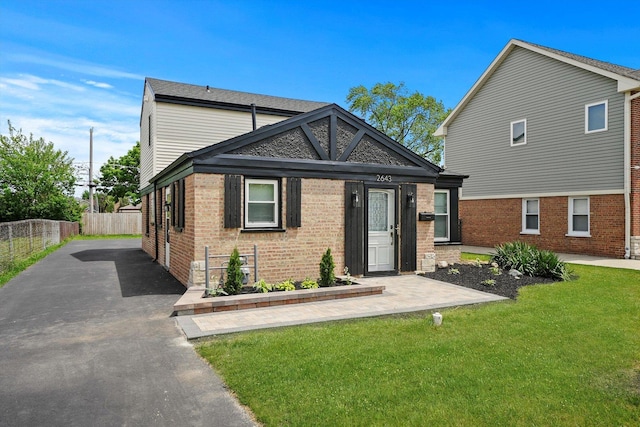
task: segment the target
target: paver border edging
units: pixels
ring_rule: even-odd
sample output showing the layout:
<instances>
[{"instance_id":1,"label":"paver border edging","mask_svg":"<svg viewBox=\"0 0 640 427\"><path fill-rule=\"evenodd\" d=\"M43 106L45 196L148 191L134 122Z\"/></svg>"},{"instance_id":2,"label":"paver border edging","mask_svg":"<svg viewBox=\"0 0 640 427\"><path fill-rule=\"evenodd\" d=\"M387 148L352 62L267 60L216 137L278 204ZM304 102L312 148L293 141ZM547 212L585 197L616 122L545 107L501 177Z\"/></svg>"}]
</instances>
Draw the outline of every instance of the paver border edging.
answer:
<instances>
[{"instance_id":1,"label":"paver border edging","mask_svg":"<svg viewBox=\"0 0 640 427\"><path fill-rule=\"evenodd\" d=\"M382 294L386 286L359 284L357 285L289 291L237 295L231 296L204 298L205 287L190 287L173 306L174 314L179 316L248 309L292 304L296 304L338 299L377 295Z\"/></svg>"}]
</instances>

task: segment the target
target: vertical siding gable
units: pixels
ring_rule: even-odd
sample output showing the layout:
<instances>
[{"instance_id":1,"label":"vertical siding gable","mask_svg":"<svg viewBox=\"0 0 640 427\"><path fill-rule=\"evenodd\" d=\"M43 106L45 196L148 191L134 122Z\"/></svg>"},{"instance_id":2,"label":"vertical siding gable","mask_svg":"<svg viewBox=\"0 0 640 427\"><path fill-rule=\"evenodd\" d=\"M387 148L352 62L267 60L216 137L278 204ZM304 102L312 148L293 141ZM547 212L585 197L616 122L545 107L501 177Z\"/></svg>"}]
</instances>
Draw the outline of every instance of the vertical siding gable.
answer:
<instances>
[{"instance_id":1,"label":"vertical siding gable","mask_svg":"<svg viewBox=\"0 0 640 427\"><path fill-rule=\"evenodd\" d=\"M449 127L446 139L446 166L452 170L462 171L471 177L464 184L464 197L472 197L540 192L563 192L591 190L617 190L623 187L622 163L623 157L623 95L618 93L615 81L516 46ZM584 135L584 105L605 99L609 101L609 131ZM510 122L527 118L527 144L513 147L509 144Z\"/></svg>"}]
</instances>

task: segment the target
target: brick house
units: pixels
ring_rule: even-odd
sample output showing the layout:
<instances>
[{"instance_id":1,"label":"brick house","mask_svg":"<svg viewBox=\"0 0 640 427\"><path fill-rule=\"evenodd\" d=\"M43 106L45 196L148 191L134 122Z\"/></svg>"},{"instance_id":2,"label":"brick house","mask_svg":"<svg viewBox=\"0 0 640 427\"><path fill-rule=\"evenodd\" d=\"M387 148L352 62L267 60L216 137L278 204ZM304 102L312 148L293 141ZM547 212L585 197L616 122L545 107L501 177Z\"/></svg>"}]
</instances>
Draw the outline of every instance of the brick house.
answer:
<instances>
[{"instance_id":1,"label":"brick house","mask_svg":"<svg viewBox=\"0 0 640 427\"><path fill-rule=\"evenodd\" d=\"M258 247L260 277L270 282L292 279L317 278L319 260L326 249L331 247L338 275L347 267L352 275L389 274L434 269L437 252L441 258L459 259L457 204L457 192L465 176L444 172L337 105L330 104L181 155L149 180L142 190L144 234L141 246L186 286L202 283L204 247L209 246L214 254L230 254L235 246L242 253L250 252L254 244Z\"/></svg>"},{"instance_id":2,"label":"brick house","mask_svg":"<svg viewBox=\"0 0 640 427\"><path fill-rule=\"evenodd\" d=\"M460 196L459 208L463 244L491 247L507 241L522 240L553 251L603 256L640 258L640 71L517 40L511 40L494 60L435 133L445 138L445 167L462 171L470 175Z\"/></svg>"}]
</instances>

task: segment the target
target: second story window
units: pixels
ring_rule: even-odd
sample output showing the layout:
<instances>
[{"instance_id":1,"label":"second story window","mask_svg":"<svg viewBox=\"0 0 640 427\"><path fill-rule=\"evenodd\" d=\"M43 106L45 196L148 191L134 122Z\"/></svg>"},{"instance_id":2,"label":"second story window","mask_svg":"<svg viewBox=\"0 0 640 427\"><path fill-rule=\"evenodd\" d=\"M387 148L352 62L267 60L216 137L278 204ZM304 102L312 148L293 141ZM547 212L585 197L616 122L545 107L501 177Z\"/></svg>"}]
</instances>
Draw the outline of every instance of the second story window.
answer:
<instances>
[{"instance_id":1,"label":"second story window","mask_svg":"<svg viewBox=\"0 0 640 427\"><path fill-rule=\"evenodd\" d=\"M511 122L511 140L510 145L513 146L522 145L526 144L527 140L526 133L526 118L521 120Z\"/></svg>"},{"instance_id":2,"label":"second story window","mask_svg":"<svg viewBox=\"0 0 640 427\"><path fill-rule=\"evenodd\" d=\"M608 100L585 105L585 133L589 133L602 131L606 131L608 128Z\"/></svg>"}]
</instances>

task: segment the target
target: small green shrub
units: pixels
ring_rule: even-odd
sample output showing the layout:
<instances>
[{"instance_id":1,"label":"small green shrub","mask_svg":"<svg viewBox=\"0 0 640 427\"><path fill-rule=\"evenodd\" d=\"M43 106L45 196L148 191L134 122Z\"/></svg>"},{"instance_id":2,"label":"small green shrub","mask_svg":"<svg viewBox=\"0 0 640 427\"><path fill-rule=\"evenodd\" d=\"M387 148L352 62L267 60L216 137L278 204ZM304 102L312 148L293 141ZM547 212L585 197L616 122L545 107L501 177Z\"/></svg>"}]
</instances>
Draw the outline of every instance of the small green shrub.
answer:
<instances>
[{"instance_id":1,"label":"small green shrub","mask_svg":"<svg viewBox=\"0 0 640 427\"><path fill-rule=\"evenodd\" d=\"M239 294L243 284L243 274L241 268L241 262L239 254L237 247L235 247L230 257L227 267L227 277L223 288L225 292L229 295L235 295Z\"/></svg>"},{"instance_id":2,"label":"small green shrub","mask_svg":"<svg viewBox=\"0 0 640 427\"><path fill-rule=\"evenodd\" d=\"M254 283L253 287L257 292L262 293L266 293L273 290L273 285L268 283L263 279L260 279L258 282Z\"/></svg>"},{"instance_id":3,"label":"small green shrub","mask_svg":"<svg viewBox=\"0 0 640 427\"><path fill-rule=\"evenodd\" d=\"M275 285L275 289L285 291L292 291L296 290L294 282L290 279L289 279Z\"/></svg>"},{"instance_id":4,"label":"small green shrub","mask_svg":"<svg viewBox=\"0 0 640 427\"><path fill-rule=\"evenodd\" d=\"M304 289L314 289L319 287L318 282L307 277L301 284L301 287Z\"/></svg>"},{"instance_id":5,"label":"small green shrub","mask_svg":"<svg viewBox=\"0 0 640 427\"><path fill-rule=\"evenodd\" d=\"M558 257L554 252L546 250L539 250L534 246L523 242L517 241L502 244L495 247L496 253L492 255L492 260L505 270L515 269L526 275L532 276L547 277L562 280L570 280L573 274L564 262L560 261Z\"/></svg>"},{"instance_id":6,"label":"small green shrub","mask_svg":"<svg viewBox=\"0 0 640 427\"><path fill-rule=\"evenodd\" d=\"M492 267L489 269L492 274L496 276L501 275L502 273L501 269L498 267Z\"/></svg>"},{"instance_id":7,"label":"small green shrub","mask_svg":"<svg viewBox=\"0 0 640 427\"><path fill-rule=\"evenodd\" d=\"M459 269L454 268L450 268L448 271L448 275L449 274L457 275L461 273L460 272Z\"/></svg>"},{"instance_id":8,"label":"small green shrub","mask_svg":"<svg viewBox=\"0 0 640 427\"><path fill-rule=\"evenodd\" d=\"M482 261L478 258L476 258L473 262L472 260L472 265L479 268L482 267Z\"/></svg>"},{"instance_id":9,"label":"small green shrub","mask_svg":"<svg viewBox=\"0 0 640 427\"><path fill-rule=\"evenodd\" d=\"M496 282L496 280L492 279L487 279L483 281L482 280L481 284L487 286L495 286Z\"/></svg>"},{"instance_id":10,"label":"small green shrub","mask_svg":"<svg viewBox=\"0 0 640 427\"><path fill-rule=\"evenodd\" d=\"M335 273L334 275L335 264L331 253L331 249L329 247L322 257L320 264L320 278L318 283L322 287L332 286L335 282Z\"/></svg>"}]
</instances>

